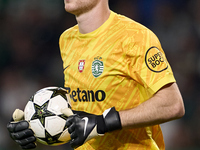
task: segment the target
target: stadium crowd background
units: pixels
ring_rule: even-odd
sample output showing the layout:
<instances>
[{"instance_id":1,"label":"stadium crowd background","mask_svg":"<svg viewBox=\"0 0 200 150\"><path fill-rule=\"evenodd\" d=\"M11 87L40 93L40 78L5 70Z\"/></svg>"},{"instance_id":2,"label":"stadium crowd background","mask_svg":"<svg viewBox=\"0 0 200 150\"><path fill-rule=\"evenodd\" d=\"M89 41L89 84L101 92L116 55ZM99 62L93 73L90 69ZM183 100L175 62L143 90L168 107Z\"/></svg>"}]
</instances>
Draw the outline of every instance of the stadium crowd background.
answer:
<instances>
[{"instance_id":1,"label":"stadium crowd background","mask_svg":"<svg viewBox=\"0 0 200 150\"><path fill-rule=\"evenodd\" d=\"M10 138L7 131L6 126L11 117L11 115L15 108L23 109L28 100L32 94L43 87L52 86L63 86L63 78L62 65L58 43L60 34L66 29L76 24L74 16L66 13L64 9L63 0L0 0L0 136L0 150L16 150L20 149ZM166 146L166 150L194 150L200 148L200 121L199 117L200 111L200 50L200 0L110 0L111 9L118 13L123 14L141 23L151 29L157 35L160 40L164 50L171 65L183 96L186 110L186 114L182 119L162 124ZM48 147L49 150L65 150L64 145L57 148L53 147ZM48 148L39 144L37 150Z\"/></svg>"}]
</instances>

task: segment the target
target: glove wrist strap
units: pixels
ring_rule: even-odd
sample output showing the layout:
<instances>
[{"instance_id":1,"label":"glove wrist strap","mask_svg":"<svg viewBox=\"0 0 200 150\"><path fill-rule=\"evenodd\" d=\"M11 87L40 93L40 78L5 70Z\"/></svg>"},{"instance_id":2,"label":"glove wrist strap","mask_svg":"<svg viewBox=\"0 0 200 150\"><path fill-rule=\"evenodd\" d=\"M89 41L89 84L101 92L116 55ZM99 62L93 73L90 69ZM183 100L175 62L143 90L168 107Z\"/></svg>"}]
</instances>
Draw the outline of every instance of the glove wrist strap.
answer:
<instances>
[{"instance_id":1,"label":"glove wrist strap","mask_svg":"<svg viewBox=\"0 0 200 150\"><path fill-rule=\"evenodd\" d=\"M104 111L103 115L97 116L97 133L100 134L104 134L104 133L120 129L122 128L121 123L120 117L118 111L116 111L114 107L111 108Z\"/></svg>"},{"instance_id":2,"label":"glove wrist strap","mask_svg":"<svg viewBox=\"0 0 200 150\"><path fill-rule=\"evenodd\" d=\"M97 133L99 134L103 134L109 131L108 130L106 127L106 126L103 115L99 115L98 117L97 115Z\"/></svg>"},{"instance_id":3,"label":"glove wrist strap","mask_svg":"<svg viewBox=\"0 0 200 150\"><path fill-rule=\"evenodd\" d=\"M117 130L122 128L121 122L119 114L119 112L115 110L115 107L112 107L112 108L105 110L103 114L104 119L106 127L108 131L112 131Z\"/></svg>"}]
</instances>

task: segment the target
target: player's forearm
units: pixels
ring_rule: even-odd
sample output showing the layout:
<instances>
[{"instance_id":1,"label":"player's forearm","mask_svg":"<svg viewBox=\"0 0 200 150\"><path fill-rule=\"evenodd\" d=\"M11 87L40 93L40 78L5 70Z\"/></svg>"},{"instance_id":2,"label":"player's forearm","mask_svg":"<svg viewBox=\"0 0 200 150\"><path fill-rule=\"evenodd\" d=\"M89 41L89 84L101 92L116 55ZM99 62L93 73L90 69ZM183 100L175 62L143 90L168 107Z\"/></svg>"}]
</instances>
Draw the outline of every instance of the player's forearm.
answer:
<instances>
[{"instance_id":1,"label":"player's forearm","mask_svg":"<svg viewBox=\"0 0 200 150\"><path fill-rule=\"evenodd\" d=\"M134 108L127 110L121 111L119 112L121 120L122 127L129 127L134 128L148 126L164 123L164 122L180 118L184 115L184 108L181 95L175 82L172 84L168 85L160 90L150 99L138 106Z\"/></svg>"}]
</instances>

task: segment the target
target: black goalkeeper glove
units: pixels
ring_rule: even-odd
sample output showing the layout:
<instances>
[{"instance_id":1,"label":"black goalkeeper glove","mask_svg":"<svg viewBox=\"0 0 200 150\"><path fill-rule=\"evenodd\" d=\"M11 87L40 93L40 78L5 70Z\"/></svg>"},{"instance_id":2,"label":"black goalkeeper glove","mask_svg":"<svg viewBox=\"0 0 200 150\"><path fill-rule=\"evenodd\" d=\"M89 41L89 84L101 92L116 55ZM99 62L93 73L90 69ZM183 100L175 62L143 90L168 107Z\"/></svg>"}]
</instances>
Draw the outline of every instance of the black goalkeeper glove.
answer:
<instances>
[{"instance_id":1,"label":"black goalkeeper glove","mask_svg":"<svg viewBox=\"0 0 200 150\"><path fill-rule=\"evenodd\" d=\"M85 112L79 111L73 111L74 115L71 115L71 113L69 109L65 109L62 111L68 118L66 122L67 128L68 126L68 131L70 134L71 139L70 143L71 147L76 148L80 146L86 142L87 141L97 136L102 136L105 134L104 133L120 129L122 128L120 119L118 111L117 112L113 106L112 108L105 110L103 114L102 115L98 115L90 114Z\"/></svg>"},{"instance_id":2,"label":"black goalkeeper glove","mask_svg":"<svg viewBox=\"0 0 200 150\"><path fill-rule=\"evenodd\" d=\"M35 144L36 138L34 135L34 133L29 127L29 123L27 121L23 120L24 116L24 112L22 110L16 109L13 114L12 121L7 124L7 128L12 139L21 146L22 149L32 149L36 147L36 142Z\"/></svg>"}]
</instances>

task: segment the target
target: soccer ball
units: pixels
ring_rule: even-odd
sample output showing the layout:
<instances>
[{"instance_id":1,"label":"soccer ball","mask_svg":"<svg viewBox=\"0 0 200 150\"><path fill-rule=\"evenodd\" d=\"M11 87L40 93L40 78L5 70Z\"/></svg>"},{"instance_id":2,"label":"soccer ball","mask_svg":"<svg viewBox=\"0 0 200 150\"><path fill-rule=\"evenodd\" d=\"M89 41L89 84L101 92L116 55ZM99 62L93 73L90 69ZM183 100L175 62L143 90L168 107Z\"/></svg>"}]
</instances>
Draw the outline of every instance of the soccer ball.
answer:
<instances>
[{"instance_id":1,"label":"soccer ball","mask_svg":"<svg viewBox=\"0 0 200 150\"><path fill-rule=\"evenodd\" d=\"M66 121L67 117L61 113L61 109L65 108L67 107L71 109L70 100L66 90L62 88L58 87L48 87L40 90L35 93L30 99L25 107L24 112L25 121L26 119L29 123L32 130L33 130L38 141L43 144L52 146L59 145L66 143L71 139L66 126Z\"/></svg>"}]
</instances>

